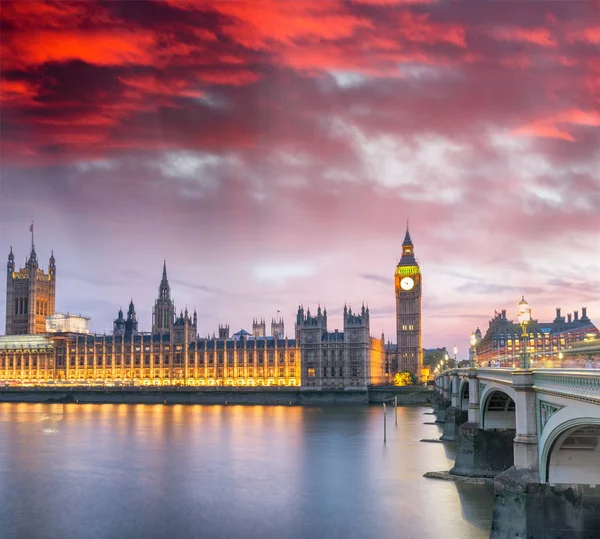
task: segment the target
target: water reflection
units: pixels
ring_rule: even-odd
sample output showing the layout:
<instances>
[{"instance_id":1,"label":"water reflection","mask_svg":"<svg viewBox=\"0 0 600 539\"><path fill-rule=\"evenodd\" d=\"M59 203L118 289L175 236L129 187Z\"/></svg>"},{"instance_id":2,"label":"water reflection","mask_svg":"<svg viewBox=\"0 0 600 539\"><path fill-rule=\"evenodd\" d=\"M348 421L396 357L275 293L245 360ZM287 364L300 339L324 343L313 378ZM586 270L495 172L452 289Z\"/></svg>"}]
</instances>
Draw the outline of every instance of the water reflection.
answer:
<instances>
[{"instance_id":1,"label":"water reflection","mask_svg":"<svg viewBox=\"0 0 600 539\"><path fill-rule=\"evenodd\" d=\"M170 537L234 538L387 538L488 537L492 502L488 485L461 485L422 478L425 471L449 469L453 464L453 451L447 445L420 443L419 439L436 437L438 427L423 424L423 408L399 408L398 426L394 427L393 410L388 411L387 443L383 444L383 419L380 407L276 407L149 405L44 405L0 403L0 522L3 539L59 537L148 539ZM50 437L43 429L56 429Z\"/></svg>"}]
</instances>

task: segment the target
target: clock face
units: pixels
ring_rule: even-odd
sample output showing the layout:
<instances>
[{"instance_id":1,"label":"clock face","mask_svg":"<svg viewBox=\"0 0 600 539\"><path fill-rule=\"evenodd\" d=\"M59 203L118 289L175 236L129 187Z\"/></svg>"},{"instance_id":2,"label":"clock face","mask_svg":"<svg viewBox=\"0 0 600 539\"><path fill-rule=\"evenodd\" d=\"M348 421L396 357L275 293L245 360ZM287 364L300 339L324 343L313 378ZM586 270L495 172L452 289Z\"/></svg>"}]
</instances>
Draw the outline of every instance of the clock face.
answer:
<instances>
[{"instance_id":1,"label":"clock face","mask_svg":"<svg viewBox=\"0 0 600 539\"><path fill-rule=\"evenodd\" d=\"M403 290L411 290L414 286L414 280L410 277L405 277L400 281L400 285Z\"/></svg>"}]
</instances>

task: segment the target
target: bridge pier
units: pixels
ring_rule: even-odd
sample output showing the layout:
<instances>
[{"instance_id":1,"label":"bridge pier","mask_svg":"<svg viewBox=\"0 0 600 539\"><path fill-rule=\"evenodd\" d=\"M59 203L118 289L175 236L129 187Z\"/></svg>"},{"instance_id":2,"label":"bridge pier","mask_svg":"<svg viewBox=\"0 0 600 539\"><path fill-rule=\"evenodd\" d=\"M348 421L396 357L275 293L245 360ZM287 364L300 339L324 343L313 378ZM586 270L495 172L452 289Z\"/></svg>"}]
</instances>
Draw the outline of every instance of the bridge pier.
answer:
<instances>
[{"instance_id":1,"label":"bridge pier","mask_svg":"<svg viewBox=\"0 0 600 539\"><path fill-rule=\"evenodd\" d=\"M450 474L472 477L485 477L492 478L512 466L513 462L513 453L512 449L515 433L514 429L493 429L485 430L480 428L478 424L474 424L467 422L460 426L458 438L457 454L454 467L450 470Z\"/></svg>"},{"instance_id":2,"label":"bridge pier","mask_svg":"<svg viewBox=\"0 0 600 539\"><path fill-rule=\"evenodd\" d=\"M494 484L494 507L490 539L501 539L517 537L528 538L546 537L551 538L587 539L600 536L600 492L596 485L572 484L542 484L536 471L518 470L515 466L511 468L495 477Z\"/></svg>"},{"instance_id":3,"label":"bridge pier","mask_svg":"<svg viewBox=\"0 0 600 539\"><path fill-rule=\"evenodd\" d=\"M445 410L445 417L444 430L440 440L447 441L457 441L460 426L467 421L467 412L460 410L460 396L459 394L460 378L457 374L452 374L450 378L451 396L451 406Z\"/></svg>"},{"instance_id":4,"label":"bridge pier","mask_svg":"<svg viewBox=\"0 0 600 539\"><path fill-rule=\"evenodd\" d=\"M469 384L469 401L467 421L459 427L457 439L458 443L455 465L450 471L451 474L473 477L493 477L512 466L513 462L513 441L515 433L514 429L495 429L485 430L480 427L479 381L476 369L470 369L467 373Z\"/></svg>"},{"instance_id":5,"label":"bridge pier","mask_svg":"<svg viewBox=\"0 0 600 539\"><path fill-rule=\"evenodd\" d=\"M446 418L446 409L450 406L450 402L449 389L450 378L449 374L443 374L441 377L442 384L441 387L441 401L439 406L437 410L435 411L436 415L436 423L444 423Z\"/></svg>"}]
</instances>

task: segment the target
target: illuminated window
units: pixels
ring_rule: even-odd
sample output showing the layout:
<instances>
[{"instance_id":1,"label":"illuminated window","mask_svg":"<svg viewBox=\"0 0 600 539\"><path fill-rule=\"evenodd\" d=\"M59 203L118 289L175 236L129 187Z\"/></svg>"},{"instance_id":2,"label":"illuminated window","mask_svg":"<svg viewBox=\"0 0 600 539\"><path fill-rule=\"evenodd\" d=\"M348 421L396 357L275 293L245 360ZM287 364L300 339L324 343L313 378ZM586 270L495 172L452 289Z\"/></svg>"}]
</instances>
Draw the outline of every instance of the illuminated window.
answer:
<instances>
[{"instance_id":1,"label":"illuminated window","mask_svg":"<svg viewBox=\"0 0 600 539\"><path fill-rule=\"evenodd\" d=\"M307 372L308 377L315 377L315 368L309 368L308 367Z\"/></svg>"}]
</instances>

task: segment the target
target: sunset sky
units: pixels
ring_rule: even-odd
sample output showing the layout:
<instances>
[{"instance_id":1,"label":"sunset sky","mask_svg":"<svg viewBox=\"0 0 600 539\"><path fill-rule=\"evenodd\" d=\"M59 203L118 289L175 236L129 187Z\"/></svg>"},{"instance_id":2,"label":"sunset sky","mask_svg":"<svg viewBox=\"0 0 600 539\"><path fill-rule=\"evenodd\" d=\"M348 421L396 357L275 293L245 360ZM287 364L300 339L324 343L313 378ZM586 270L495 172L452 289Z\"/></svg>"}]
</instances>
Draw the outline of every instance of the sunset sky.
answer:
<instances>
[{"instance_id":1,"label":"sunset sky","mask_svg":"<svg viewBox=\"0 0 600 539\"><path fill-rule=\"evenodd\" d=\"M6 258L11 245L20 266L29 252L31 220L35 221L36 251L45 269L52 248L57 261L57 310L90 315L92 331L110 331L118 309L134 299L141 329L148 330L165 257L177 310L198 308L200 335L215 332L220 322L250 330L253 316L271 319L280 309L290 338L298 303L315 310L319 302L328 308L331 330L340 327L343 304L371 306L371 333L395 340L394 270L400 255L407 219L423 275L423 346L459 346L459 356L465 356L469 333L478 325L484 332L496 308L514 318L523 293L539 320L551 320L558 305L567 313L586 305L593 322L600 323L600 3L583 1L457 2L390 0L199 1L171 2L2 2L0 252ZM0 295L0 329L4 332L5 290Z\"/></svg>"}]
</instances>

